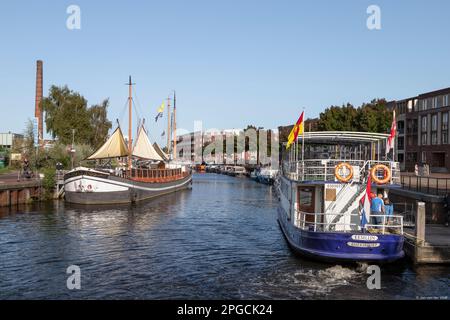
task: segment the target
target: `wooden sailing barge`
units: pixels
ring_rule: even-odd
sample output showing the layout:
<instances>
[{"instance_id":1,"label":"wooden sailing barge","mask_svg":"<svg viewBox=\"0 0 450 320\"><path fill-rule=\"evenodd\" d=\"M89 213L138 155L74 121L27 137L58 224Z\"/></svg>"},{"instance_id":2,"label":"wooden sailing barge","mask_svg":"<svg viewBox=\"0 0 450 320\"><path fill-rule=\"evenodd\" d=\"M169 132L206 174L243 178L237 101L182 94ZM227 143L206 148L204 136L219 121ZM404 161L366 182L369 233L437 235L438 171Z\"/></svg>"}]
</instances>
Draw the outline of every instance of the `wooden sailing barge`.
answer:
<instances>
[{"instance_id":1,"label":"wooden sailing barge","mask_svg":"<svg viewBox=\"0 0 450 320\"><path fill-rule=\"evenodd\" d=\"M106 169L94 169L83 167L76 168L68 172L64 177L65 200L71 203L91 205L104 204L132 203L190 188L192 184L192 175L190 170L185 166L170 164L170 159L157 144L152 145L143 124L139 128L138 135L133 147L132 142L132 84L130 76L129 83L129 114L128 147L119 125L107 141L86 160L93 160L118 159L127 158L127 165Z\"/></svg>"}]
</instances>

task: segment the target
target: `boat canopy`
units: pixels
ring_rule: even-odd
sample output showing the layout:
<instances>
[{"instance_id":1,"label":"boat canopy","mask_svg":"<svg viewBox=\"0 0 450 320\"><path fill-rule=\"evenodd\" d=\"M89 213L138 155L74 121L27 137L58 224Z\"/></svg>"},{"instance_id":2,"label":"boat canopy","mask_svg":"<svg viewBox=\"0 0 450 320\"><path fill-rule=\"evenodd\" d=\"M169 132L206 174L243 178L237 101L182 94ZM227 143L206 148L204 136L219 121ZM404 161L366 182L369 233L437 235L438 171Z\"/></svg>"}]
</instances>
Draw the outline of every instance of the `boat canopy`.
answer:
<instances>
[{"instance_id":1,"label":"boat canopy","mask_svg":"<svg viewBox=\"0 0 450 320\"><path fill-rule=\"evenodd\" d=\"M120 157L128 156L129 153L120 127L118 127L113 133L107 141L93 154L86 160L91 160L104 159Z\"/></svg>"},{"instance_id":2,"label":"boat canopy","mask_svg":"<svg viewBox=\"0 0 450 320\"><path fill-rule=\"evenodd\" d=\"M162 159L163 157L164 161L169 161L169 155L164 152L159 145L155 142L153 145L153 146L155 150L161 157Z\"/></svg>"},{"instance_id":3,"label":"boat canopy","mask_svg":"<svg viewBox=\"0 0 450 320\"><path fill-rule=\"evenodd\" d=\"M153 147L143 126L141 126L136 142L133 149L132 155L143 159L159 161L164 161L164 160Z\"/></svg>"},{"instance_id":4,"label":"boat canopy","mask_svg":"<svg viewBox=\"0 0 450 320\"><path fill-rule=\"evenodd\" d=\"M365 132L338 131L317 131L315 132L305 132L303 136L299 135L298 140L300 142L304 138L305 143L311 142L312 143L321 143L344 144L352 144L369 143L373 143L380 142L385 140L390 136L388 134Z\"/></svg>"}]
</instances>

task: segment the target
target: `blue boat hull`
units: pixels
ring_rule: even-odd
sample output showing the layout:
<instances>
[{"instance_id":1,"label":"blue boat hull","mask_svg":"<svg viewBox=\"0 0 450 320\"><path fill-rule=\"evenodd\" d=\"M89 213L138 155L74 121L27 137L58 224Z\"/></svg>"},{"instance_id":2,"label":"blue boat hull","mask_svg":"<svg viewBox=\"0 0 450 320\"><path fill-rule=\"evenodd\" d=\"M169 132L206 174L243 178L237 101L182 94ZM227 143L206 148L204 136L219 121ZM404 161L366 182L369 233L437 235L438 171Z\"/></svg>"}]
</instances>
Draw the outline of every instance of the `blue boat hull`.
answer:
<instances>
[{"instance_id":1,"label":"blue boat hull","mask_svg":"<svg viewBox=\"0 0 450 320\"><path fill-rule=\"evenodd\" d=\"M283 209L279 207L278 212L278 222L291 248L296 252L304 256L317 260L328 262L338 262L351 263L362 262L387 263L395 261L404 257L403 244L404 240L403 236L391 234L383 235L377 234L342 232L317 232L300 229L296 227L288 221L287 216ZM357 238L366 235L376 236L377 240L361 240Z\"/></svg>"}]
</instances>

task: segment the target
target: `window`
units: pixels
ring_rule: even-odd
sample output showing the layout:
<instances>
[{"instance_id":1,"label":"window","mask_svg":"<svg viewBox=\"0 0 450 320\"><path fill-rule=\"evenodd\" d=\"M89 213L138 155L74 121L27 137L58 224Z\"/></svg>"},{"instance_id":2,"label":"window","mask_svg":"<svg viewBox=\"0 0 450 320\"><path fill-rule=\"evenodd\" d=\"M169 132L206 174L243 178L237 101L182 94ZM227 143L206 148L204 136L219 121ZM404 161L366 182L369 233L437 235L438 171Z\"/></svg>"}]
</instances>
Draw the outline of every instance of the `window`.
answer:
<instances>
[{"instance_id":1,"label":"window","mask_svg":"<svg viewBox=\"0 0 450 320\"><path fill-rule=\"evenodd\" d=\"M313 190L311 189L300 189L299 192L299 197L300 201L299 202L300 206L313 206Z\"/></svg>"},{"instance_id":2,"label":"window","mask_svg":"<svg viewBox=\"0 0 450 320\"><path fill-rule=\"evenodd\" d=\"M422 145L426 145L428 144L427 137L427 116L422 116L421 119L421 143Z\"/></svg>"},{"instance_id":3,"label":"window","mask_svg":"<svg viewBox=\"0 0 450 320\"><path fill-rule=\"evenodd\" d=\"M442 112L442 117L441 136L441 143L444 144L448 144L448 126L449 116L448 112L444 112L443 114Z\"/></svg>"},{"instance_id":4,"label":"window","mask_svg":"<svg viewBox=\"0 0 450 320\"><path fill-rule=\"evenodd\" d=\"M404 150L404 137L398 137L397 141L398 147L397 145L398 149L399 150Z\"/></svg>"},{"instance_id":5,"label":"window","mask_svg":"<svg viewBox=\"0 0 450 320\"><path fill-rule=\"evenodd\" d=\"M425 99L421 100L420 101L419 106L419 110L422 111L427 109L427 100Z\"/></svg>"},{"instance_id":6,"label":"window","mask_svg":"<svg viewBox=\"0 0 450 320\"><path fill-rule=\"evenodd\" d=\"M446 95L444 97L444 106L449 106L450 98L450 94Z\"/></svg>"},{"instance_id":7,"label":"window","mask_svg":"<svg viewBox=\"0 0 450 320\"><path fill-rule=\"evenodd\" d=\"M397 124L397 129L399 134L404 134L404 129L405 125L404 121L398 121Z\"/></svg>"},{"instance_id":8,"label":"window","mask_svg":"<svg viewBox=\"0 0 450 320\"><path fill-rule=\"evenodd\" d=\"M435 103L434 105L435 100L432 98L428 98L427 101L427 109L435 108Z\"/></svg>"},{"instance_id":9,"label":"window","mask_svg":"<svg viewBox=\"0 0 450 320\"><path fill-rule=\"evenodd\" d=\"M426 132L427 130L427 116L422 116L421 119L421 132Z\"/></svg>"},{"instance_id":10,"label":"window","mask_svg":"<svg viewBox=\"0 0 450 320\"><path fill-rule=\"evenodd\" d=\"M423 145L427 145L427 133L422 133L421 136L421 144Z\"/></svg>"},{"instance_id":11,"label":"window","mask_svg":"<svg viewBox=\"0 0 450 320\"><path fill-rule=\"evenodd\" d=\"M438 137L437 132L437 114L433 114L431 117L431 143L432 145L436 145L438 143L437 138Z\"/></svg>"},{"instance_id":12,"label":"window","mask_svg":"<svg viewBox=\"0 0 450 320\"><path fill-rule=\"evenodd\" d=\"M441 108L443 107L444 97L445 96L440 96L436 97L436 106L437 108Z\"/></svg>"}]
</instances>

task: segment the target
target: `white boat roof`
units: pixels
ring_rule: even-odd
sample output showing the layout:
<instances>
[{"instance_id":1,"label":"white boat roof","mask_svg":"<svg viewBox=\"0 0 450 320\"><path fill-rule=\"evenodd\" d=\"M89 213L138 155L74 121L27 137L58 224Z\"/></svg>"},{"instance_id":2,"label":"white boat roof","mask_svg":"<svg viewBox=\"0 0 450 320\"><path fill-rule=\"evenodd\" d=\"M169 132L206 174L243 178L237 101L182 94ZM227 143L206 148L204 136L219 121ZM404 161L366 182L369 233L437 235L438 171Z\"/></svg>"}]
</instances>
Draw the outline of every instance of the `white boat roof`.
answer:
<instances>
[{"instance_id":1,"label":"white boat roof","mask_svg":"<svg viewBox=\"0 0 450 320\"><path fill-rule=\"evenodd\" d=\"M365 132L338 131L316 131L314 132L305 132L304 135L299 135L297 140L302 141L304 136L305 142L350 142L354 143L375 142L379 142L384 140L388 138L389 134Z\"/></svg>"}]
</instances>

